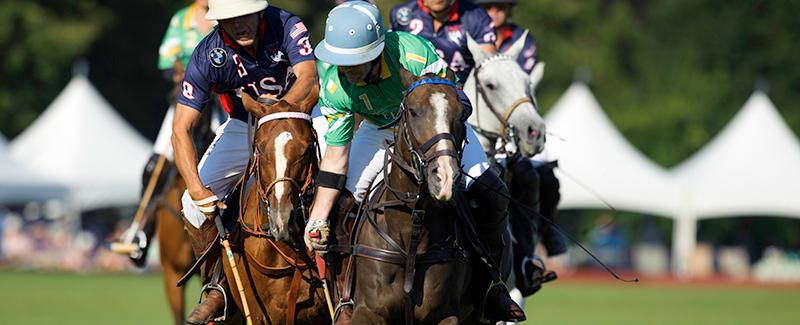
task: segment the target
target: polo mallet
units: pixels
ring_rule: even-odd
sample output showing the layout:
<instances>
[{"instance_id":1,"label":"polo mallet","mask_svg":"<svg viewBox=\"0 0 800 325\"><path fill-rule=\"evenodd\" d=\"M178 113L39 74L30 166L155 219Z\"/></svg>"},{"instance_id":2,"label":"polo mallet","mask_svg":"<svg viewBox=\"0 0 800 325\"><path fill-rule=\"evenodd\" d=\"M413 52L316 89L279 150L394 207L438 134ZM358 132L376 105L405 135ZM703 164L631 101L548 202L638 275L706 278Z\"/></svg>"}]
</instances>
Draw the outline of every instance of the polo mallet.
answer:
<instances>
[{"instance_id":1,"label":"polo mallet","mask_svg":"<svg viewBox=\"0 0 800 325\"><path fill-rule=\"evenodd\" d=\"M225 250L225 254L229 262L242 303L244 316L245 316L247 325L252 325L252 320L247 300L237 267L228 239L229 235L224 227L220 216L216 215L213 219L221 239L221 243Z\"/></svg>"},{"instance_id":2,"label":"polo mallet","mask_svg":"<svg viewBox=\"0 0 800 325\"><path fill-rule=\"evenodd\" d=\"M136 212L132 223L129 228L124 234L121 240L110 244L110 250L115 253L128 254L134 258L138 258L141 253L141 249L139 245L132 243L138 236L141 244L147 238L139 227L146 209L149 204L158 181L158 179L166 162L166 155L159 155L156 165L148 181L146 188Z\"/></svg>"},{"instance_id":3,"label":"polo mallet","mask_svg":"<svg viewBox=\"0 0 800 325\"><path fill-rule=\"evenodd\" d=\"M317 269L322 281L325 296L328 307L332 319L335 323L334 314L334 309L331 298L327 281L326 272L327 265L326 267L325 261L323 257L317 253L315 254ZM312 238L319 238L321 235L319 231L315 231L308 234Z\"/></svg>"}]
</instances>

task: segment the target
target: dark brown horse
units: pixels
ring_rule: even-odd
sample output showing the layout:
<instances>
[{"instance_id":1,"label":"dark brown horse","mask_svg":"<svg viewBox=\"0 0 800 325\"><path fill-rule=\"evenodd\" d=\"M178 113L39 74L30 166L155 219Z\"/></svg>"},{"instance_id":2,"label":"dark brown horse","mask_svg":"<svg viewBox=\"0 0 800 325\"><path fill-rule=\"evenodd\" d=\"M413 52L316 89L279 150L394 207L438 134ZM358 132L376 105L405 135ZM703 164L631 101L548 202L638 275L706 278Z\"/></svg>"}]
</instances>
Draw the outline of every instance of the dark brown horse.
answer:
<instances>
[{"instance_id":1,"label":"dark brown horse","mask_svg":"<svg viewBox=\"0 0 800 325\"><path fill-rule=\"evenodd\" d=\"M303 105L308 107L306 112L298 112L296 108L284 101L269 106L261 104L243 93L244 107L259 121L254 140L255 157L251 170L245 174L255 177L252 187L241 196L241 211L238 220L239 229L234 231L234 257L254 324L326 324L331 322L321 281L313 260L307 252L302 239L302 233L306 219L306 207L313 189L313 178L318 157L316 138L309 115L312 105ZM233 297L242 311L243 305L236 286L231 265L225 257L225 271Z\"/></svg>"},{"instance_id":2,"label":"dark brown horse","mask_svg":"<svg viewBox=\"0 0 800 325\"><path fill-rule=\"evenodd\" d=\"M354 238L355 274L353 324L381 324L410 323L455 324L473 309L469 299L465 299L472 272L464 248L466 243L451 201L458 193L453 192L459 175L459 154L465 128L461 119L463 112L454 86L433 75L417 77L403 69L401 78L408 91L401 107L394 133L395 142L392 148L387 147L383 186L376 190L365 212L361 214Z\"/></svg>"}]
</instances>

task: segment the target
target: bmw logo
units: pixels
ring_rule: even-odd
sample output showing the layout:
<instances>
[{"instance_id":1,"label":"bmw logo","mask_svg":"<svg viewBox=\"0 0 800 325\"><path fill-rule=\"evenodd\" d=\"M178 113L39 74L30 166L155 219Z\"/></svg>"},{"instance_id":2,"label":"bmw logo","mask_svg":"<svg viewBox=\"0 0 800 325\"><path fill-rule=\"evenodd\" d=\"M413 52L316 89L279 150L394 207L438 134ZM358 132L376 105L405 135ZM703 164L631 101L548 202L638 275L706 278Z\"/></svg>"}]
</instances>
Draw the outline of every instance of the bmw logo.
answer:
<instances>
[{"instance_id":1,"label":"bmw logo","mask_svg":"<svg viewBox=\"0 0 800 325\"><path fill-rule=\"evenodd\" d=\"M227 53L224 49L220 48L213 48L209 53L208 57L210 61L213 66L219 68L224 66L227 61Z\"/></svg>"}]
</instances>

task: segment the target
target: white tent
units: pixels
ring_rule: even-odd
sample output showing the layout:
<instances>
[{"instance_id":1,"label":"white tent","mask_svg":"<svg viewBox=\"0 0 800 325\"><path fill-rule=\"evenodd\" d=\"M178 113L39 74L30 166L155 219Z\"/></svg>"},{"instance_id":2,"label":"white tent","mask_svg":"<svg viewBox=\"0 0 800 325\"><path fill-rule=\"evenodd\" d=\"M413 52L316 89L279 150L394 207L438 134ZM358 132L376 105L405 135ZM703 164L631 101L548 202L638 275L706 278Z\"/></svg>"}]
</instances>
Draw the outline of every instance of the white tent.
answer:
<instances>
[{"instance_id":1,"label":"white tent","mask_svg":"<svg viewBox=\"0 0 800 325\"><path fill-rule=\"evenodd\" d=\"M673 173L686 186L692 206L691 212L699 218L751 215L767 215L800 218L800 201L797 196L800 192L800 143L781 117L778 111L763 92L757 91L749 99L744 106L717 136L712 141L691 157L674 169Z\"/></svg>"},{"instance_id":2,"label":"white tent","mask_svg":"<svg viewBox=\"0 0 800 325\"><path fill-rule=\"evenodd\" d=\"M708 144L671 172L682 183L687 196L687 204L681 218L686 221L675 247L680 260L684 260L693 251L696 244L696 219L730 216L764 215L800 218L800 200L796 197L800 191L800 143L790 129L784 122L776 108L763 92L756 91L723 130Z\"/></svg>"},{"instance_id":3,"label":"white tent","mask_svg":"<svg viewBox=\"0 0 800 325\"><path fill-rule=\"evenodd\" d=\"M151 151L151 145L118 115L110 105L92 85L85 76L76 75L41 116L8 146L12 156L27 167L52 180L67 185L70 190L68 201L77 209L84 210L114 206L133 204L137 201L142 167Z\"/></svg>"},{"instance_id":4,"label":"white tent","mask_svg":"<svg viewBox=\"0 0 800 325\"><path fill-rule=\"evenodd\" d=\"M564 209L605 209L606 205L602 202L601 198L617 209L669 217L675 217L681 198L674 182L670 180L666 171L653 163L628 142L609 120L587 86L582 83L577 82L572 84L557 102L546 117L547 129L550 134L542 157L547 160L558 159L560 168L556 170L561 186L562 199L559 208Z\"/></svg>"},{"instance_id":5,"label":"white tent","mask_svg":"<svg viewBox=\"0 0 800 325\"><path fill-rule=\"evenodd\" d=\"M66 188L55 183L49 182L12 160L6 151L6 141L4 136L0 134L0 205L4 204L23 203L31 201L42 201L63 198L66 192Z\"/></svg>"}]
</instances>

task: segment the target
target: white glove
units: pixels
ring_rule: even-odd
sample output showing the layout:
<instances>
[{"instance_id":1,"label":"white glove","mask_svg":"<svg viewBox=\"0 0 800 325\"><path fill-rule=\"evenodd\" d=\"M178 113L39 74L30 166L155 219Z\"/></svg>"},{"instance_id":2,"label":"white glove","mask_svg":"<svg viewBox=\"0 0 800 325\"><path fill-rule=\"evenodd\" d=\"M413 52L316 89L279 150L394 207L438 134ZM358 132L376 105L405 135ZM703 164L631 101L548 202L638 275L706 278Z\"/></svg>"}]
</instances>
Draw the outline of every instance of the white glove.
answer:
<instances>
[{"instance_id":1,"label":"white glove","mask_svg":"<svg viewBox=\"0 0 800 325\"><path fill-rule=\"evenodd\" d=\"M329 224L327 220L319 219L313 219L308 222L305 228L304 240L307 247L314 250L323 255L327 252L328 238L330 234Z\"/></svg>"}]
</instances>

